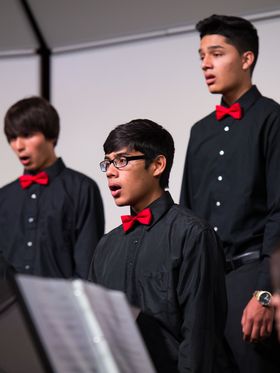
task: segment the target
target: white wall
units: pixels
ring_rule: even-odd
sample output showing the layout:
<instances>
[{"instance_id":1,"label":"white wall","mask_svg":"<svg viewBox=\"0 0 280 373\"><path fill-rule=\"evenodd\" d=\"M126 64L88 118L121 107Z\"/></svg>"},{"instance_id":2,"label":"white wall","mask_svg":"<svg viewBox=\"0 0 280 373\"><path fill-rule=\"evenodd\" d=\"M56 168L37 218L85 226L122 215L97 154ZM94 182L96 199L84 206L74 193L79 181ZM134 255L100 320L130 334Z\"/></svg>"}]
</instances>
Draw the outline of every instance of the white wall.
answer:
<instances>
[{"instance_id":1,"label":"white wall","mask_svg":"<svg viewBox=\"0 0 280 373\"><path fill-rule=\"evenodd\" d=\"M110 130L117 125L136 118L149 118L161 124L169 130L174 137L176 149L175 159L170 182L170 189L176 202L178 201L181 183L182 172L190 127L194 122L212 110L221 97L209 95L200 70L198 54L199 37L193 32L187 34L102 48L80 52L57 55L53 56L53 83L52 102L60 113L62 129L57 151L64 159L68 166L82 171L96 180L101 190L105 206L107 231L120 223L119 216L129 209L115 207L113 200L107 188L106 177L99 170L99 162L104 157L102 145ZM261 48L259 60L254 75L254 79L262 93L280 102L280 77L278 73L280 50L275 46L280 30L280 17L271 20L254 22L259 31ZM18 175L17 162L9 159L9 171L0 181L0 185Z\"/></svg>"},{"instance_id":2,"label":"white wall","mask_svg":"<svg viewBox=\"0 0 280 373\"><path fill-rule=\"evenodd\" d=\"M97 181L101 189L106 209L107 230L120 223L119 215L129 210L115 207L113 200L107 188L106 176L99 171L99 162L103 159L104 155L102 146L110 130L117 125L138 118L149 118L163 125L171 132L174 137L176 148L176 156L170 186L176 200L178 199L182 169L187 141L188 131L187 126L207 112L208 108L199 109L199 103L210 99L205 89L199 90L199 86L204 88L202 78L200 73L197 52L196 35L190 34L182 36L158 39L80 53L57 56L54 60L54 102L63 118L61 138L58 149L69 165L79 169L91 176Z\"/></svg>"},{"instance_id":3,"label":"white wall","mask_svg":"<svg viewBox=\"0 0 280 373\"><path fill-rule=\"evenodd\" d=\"M17 160L17 159L10 149L3 131L3 119L6 112L9 107L18 100L26 96L37 95L39 91L38 77L39 72L38 57L34 56L26 56L24 57L20 57L0 58L0 108L0 118L1 122L0 139L0 186L10 181L18 176L22 173L22 168Z\"/></svg>"}]
</instances>

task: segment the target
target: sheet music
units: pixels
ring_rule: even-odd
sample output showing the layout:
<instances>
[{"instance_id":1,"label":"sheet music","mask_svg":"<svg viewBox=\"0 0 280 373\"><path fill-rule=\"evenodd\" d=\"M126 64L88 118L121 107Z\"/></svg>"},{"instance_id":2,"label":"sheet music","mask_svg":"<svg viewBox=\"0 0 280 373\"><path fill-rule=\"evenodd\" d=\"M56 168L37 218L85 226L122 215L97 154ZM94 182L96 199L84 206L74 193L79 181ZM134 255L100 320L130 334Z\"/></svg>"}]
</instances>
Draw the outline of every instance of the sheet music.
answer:
<instances>
[{"instance_id":1,"label":"sheet music","mask_svg":"<svg viewBox=\"0 0 280 373\"><path fill-rule=\"evenodd\" d=\"M146 349L142 341L142 338L136 326L134 319L136 315L136 311L129 306L125 296L123 292L109 290L105 291L102 287L87 283L84 283L85 291L88 295L89 302L90 302L106 339L110 341L110 347L119 368L122 373L154 373L155 371L152 365Z\"/></svg>"},{"instance_id":2,"label":"sheet music","mask_svg":"<svg viewBox=\"0 0 280 373\"><path fill-rule=\"evenodd\" d=\"M17 284L21 290L51 364L55 373L83 373L87 372L106 373L155 373L133 318L132 313L125 297L121 292L109 291L94 284L79 280L46 279L22 275L17 275Z\"/></svg>"}]
</instances>

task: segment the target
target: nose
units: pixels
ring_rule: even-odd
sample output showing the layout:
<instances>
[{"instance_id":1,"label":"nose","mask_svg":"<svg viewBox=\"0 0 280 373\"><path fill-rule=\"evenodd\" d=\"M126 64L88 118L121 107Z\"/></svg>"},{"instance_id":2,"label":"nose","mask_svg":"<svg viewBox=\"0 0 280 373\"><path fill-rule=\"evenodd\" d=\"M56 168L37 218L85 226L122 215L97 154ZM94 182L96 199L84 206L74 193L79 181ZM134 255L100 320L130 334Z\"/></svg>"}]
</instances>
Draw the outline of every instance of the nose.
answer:
<instances>
[{"instance_id":1,"label":"nose","mask_svg":"<svg viewBox=\"0 0 280 373\"><path fill-rule=\"evenodd\" d=\"M202 60L201 63L201 67L203 71L204 69L204 71L212 67L212 61L210 56L209 55L205 55Z\"/></svg>"},{"instance_id":2,"label":"nose","mask_svg":"<svg viewBox=\"0 0 280 373\"><path fill-rule=\"evenodd\" d=\"M118 173L118 169L112 164L114 163L110 163L106 171L106 174L107 178L116 177Z\"/></svg>"},{"instance_id":3,"label":"nose","mask_svg":"<svg viewBox=\"0 0 280 373\"><path fill-rule=\"evenodd\" d=\"M18 152L23 151L25 147L25 143L24 138L20 137L17 137L11 141L11 144L14 150L16 150Z\"/></svg>"}]
</instances>

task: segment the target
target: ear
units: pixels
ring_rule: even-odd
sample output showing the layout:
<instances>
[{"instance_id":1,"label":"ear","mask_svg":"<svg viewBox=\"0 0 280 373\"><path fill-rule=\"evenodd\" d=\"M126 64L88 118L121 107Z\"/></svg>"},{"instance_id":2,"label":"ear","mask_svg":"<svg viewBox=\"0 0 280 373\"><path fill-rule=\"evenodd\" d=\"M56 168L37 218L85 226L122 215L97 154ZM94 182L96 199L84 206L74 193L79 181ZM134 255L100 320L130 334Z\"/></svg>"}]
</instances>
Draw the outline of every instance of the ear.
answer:
<instances>
[{"instance_id":1,"label":"ear","mask_svg":"<svg viewBox=\"0 0 280 373\"><path fill-rule=\"evenodd\" d=\"M243 70L249 70L251 67L255 59L254 53L251 51L247 51L243 53L242 58L242 66Z\"/></svg>"},{"instance_id":2,"label":"ear","mask_svg":"<svg viewBox=\"0 0 280 373\"><path fill-rule=\"evenodd\" d=\"M56 140L54 139L46 139L46 140L50 145L50 147L51 145L54 149L56 145Z\"/></svg>"},{"instance_id":3,"label":"ear","mask_svg":"<svg viewBox=\"0 0 280 373\"><path fill-rule=\"evenodd\" d=\"M157 177L161 176L164 171L166 167L166 157L163 155L158 155L153 161L151 165L152 167L153 176Z\"/></svg>"}]
</instances>

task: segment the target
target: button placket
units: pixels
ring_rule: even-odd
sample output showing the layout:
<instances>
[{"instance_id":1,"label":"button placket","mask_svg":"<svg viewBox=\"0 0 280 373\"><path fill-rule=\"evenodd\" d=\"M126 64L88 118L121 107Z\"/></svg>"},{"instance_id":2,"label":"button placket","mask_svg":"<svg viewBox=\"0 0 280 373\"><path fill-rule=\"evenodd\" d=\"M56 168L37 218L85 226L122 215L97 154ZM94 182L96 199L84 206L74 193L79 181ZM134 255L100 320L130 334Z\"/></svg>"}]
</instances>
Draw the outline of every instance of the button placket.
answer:
<instances>
[{"instance_id":1,"label":"button placket","mask_svg":"<svg viewBox=\"0 0 280 373\"><path fill-rule=\"evenodd\" d=\"M29 196L26 202L25 221L25 233L26 231L25 240L25 253L24 257L25 261L24 270L30 272L32 269L35 252L35 247L36 227L37 225L35 217L37 217L38 212L39 194L39 185L32 185L29 190Z\"/></svg>"},{"instance_id":2,"label":"button placket","mask_svg":"<svg viewBox=\"0 0 280 373\"><path fill-rule=\"evenodd\" d=\"M137 250L137 247L139 242L139 238L133 238L131 242L130 249L128 255L127 261L128 265L128 271L130 272L132 270L133 264L134 264Z\"/></svg>"},{"instance_id":3,"label":"button placket","mask_svg":"<svg viewBox=\"0 0 280 373\"><path fill-rule=\"evenodd\" d=\"M140 225L138 226L137 226L134 232L132 232L131 238L128 243L127 255L126 262L126 273L127 293L132 295L136 293L134 276L135 270L136 260L141 242L142 232L141 228L144 226Z\"/></svg>"},{"instance_id":4,"label":"button placket","mask_svg":"<svg viewBox=\"0 0 280 373\"><path fill-rule=\"evenodd\" d=\"M216 212L218 219L222 210L221 211L222 205L221 196L221 192L223 187L224 173L223 167L225 159L224 157L226 152L226 141L222 141L217 150L218 155L217 162L217 169L218 171L216 175L216 179L218 184L217 191L216 199L214 200ZM229 136L230 131L230 127L228 121L231 119L227 118L222 128L221 129L223 130L224 136ZM219 218L216 222L216 224L213 228L215 232L218 232L218 224ZM222 136L223 140L227 139Z\"/></svg>"}]
</instances>

